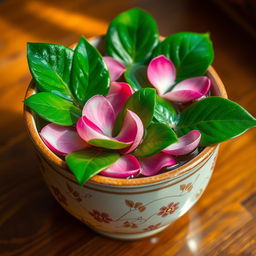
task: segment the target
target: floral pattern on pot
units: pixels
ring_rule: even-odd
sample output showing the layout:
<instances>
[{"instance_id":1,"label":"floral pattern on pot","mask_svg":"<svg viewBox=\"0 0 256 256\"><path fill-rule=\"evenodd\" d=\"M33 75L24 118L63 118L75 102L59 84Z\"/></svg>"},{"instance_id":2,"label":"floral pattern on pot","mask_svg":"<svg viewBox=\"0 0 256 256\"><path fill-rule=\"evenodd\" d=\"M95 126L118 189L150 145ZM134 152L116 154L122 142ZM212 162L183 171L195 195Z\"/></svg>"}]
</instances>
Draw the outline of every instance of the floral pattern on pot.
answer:
<instances>
[{"instance_id":1,"label":"floral pattern on pot","mask_svg":"<svg viewBox=\"0 0 256 256\"><path fill-rule=\"evenodd\" d=\"M162 184L152 186L150 185L143 188L136 188L132 187L125 189L121 187L115 188L96 185L92 183L83 187L79 185L70 177L64 176L62 170L57 168L53 168L51 164L41 157L44 170L43 175L55 197L62 206L74 216L93 229L114 234L139 234L148 233L159 230L167 226L185 213L193 206L205 189L212 173L211 169L215 160L216 150L210 155L208 159L199 166Z\"/></svg>"},{"instance_id":2,"label":"floral pattern on pot","mask_svg":"<svg viewBox=\"0 0 256 256\"><path fill-rule=\"evenodd\" d=\"M79 202L83 201L82 200L79 193L75 190L73 188L67 181L66 184L68 190L74 199L78 201Z\"/></svg>"},{"instance_id":3,"label":"floral pattern on pot","mask_svg":"<svg viewBox=\"0 0 256 256\"><path fill-rule=\"evenodd\" d=\"M99 222L111 223L109 222L114 221L108 216L110 215L104 212L100 212L96 210L91 210L93 211L89 212L92 217Z\"/></svg>"},{"instance_id":4,"label":"floral pattern on pot","mask_svg":"<svg viewBox=\"0 0 256 256\"><path fill-rule=\"evenodd\" d=\"M137 224L132 222L127 221L126 220L123 224L124 227L129 228L136 228L139 226Z\"/></svg>"},{"instance_id":5,"label":"floral pattern on pot","mask_svg":"<svg viewBox=\"0 0 256 256\"><path fill-rule=\"evenodd\" d=\"M141 212L143 212L146 208L143 204L143 203L138 202L134 203L133 201L129 200L125 200L125 204L132 209L133 207L134 211L136 209Z\"/></svg>"},{"instance_id":6,"label":"floral pattern on pot","mask_svg":"<svg viewBox=\"0 0 256 256\"><path fill-rule=\"evenodd\" d=\"M170 203L166 206L161 207L159 212L158 215L162 217L165 217L169 215L169 214L173 214L179 207L179 202L173 203L175 202L172 202Z\"/></svg>"},{"instance_id":7,"label":"floral pattern on pot","mask_svg":"<svg viewBox=\"0 0 256 256\"><path fill-rule=\"evenodd\" d=\"M151 231L156 229L160 227L161 226L161 222L156 224L150 225L146 228L143 229L146 231Z\"/></svg>"},{"instance_id":8,"label":"floral pattern on pot","mask_svg":"<svg viewBox=\"0 0 256 256\"><path fill-rule=\"evenodd\" d=\"M183 191L189 191L190 192L193 188L193 184L191 183L187 183L189 184L181 184L180 186L180 190Z\"/></svg>"},{"instance_id":9,"label":"floral pattern on pot","mask_svg":"<svg viewBox=\"0 0 256 256\"><path fill-rule=\"evenodd\" d=\"M57 199L60 203L66 205L64 206L68 206L66 197L63 195L59 188L54 186L53 184L51 187L51 188L53 192L53 193Z\"/></svg>"}]
</instances>

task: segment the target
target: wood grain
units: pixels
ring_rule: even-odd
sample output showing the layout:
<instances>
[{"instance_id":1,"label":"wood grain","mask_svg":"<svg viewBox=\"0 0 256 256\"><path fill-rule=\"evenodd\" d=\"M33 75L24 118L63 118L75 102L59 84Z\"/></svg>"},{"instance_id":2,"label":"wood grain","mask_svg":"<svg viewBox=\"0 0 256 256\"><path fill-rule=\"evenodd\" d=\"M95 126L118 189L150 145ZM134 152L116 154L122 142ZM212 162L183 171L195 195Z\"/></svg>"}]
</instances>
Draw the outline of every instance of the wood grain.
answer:
<instances>
[{"instance_id":1,"label":"wood grain","mask_svg":"<svg viewBox=\"0 0 256 256\"><path fill-rule=\"evenodd\" d=\"M207 190L195 207L170 227L158 235L147 239L130 242L116 241L99 236L64 211L55 201L48 191L39 172L39 166L31 144L27 137L22 117L22 100L30 78L26 60L26 41L54 42L69 45L77 40L81 34L88 36L104 34L111 19L121 11L136 6L141 7L152 13L158 22L161 34L165 36L180 31L210 32L215 46L215 57L214 66L225 84L230 99L237 101L254 115L256 114L256 79L255 64L256 58L255 41L227 17L209 1L194 1L182 0L178 1L150 0L145 1L113 0L74 0L70 1L44 0L8 0L0 2L0 85L1 91L0 112L1 116L0 155L0 255L38 256L43 255L109 255L113 256L148 255L152 256L187 255L256 255L256 214L255 210L256 200L256 132L252 130L240 137L222 144L215 171Z\"/></svg>"}]
</instances>

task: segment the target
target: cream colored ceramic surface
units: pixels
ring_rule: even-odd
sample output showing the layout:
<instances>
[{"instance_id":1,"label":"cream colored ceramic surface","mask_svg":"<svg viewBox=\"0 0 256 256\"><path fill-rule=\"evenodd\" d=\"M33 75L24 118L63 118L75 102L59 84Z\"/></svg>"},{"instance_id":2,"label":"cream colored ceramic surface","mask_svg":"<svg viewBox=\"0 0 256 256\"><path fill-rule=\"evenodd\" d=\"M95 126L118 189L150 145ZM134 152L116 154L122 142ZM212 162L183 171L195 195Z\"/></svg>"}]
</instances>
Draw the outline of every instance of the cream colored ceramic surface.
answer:
<instances>
[{"instance_id":1,"label":"cream colored ceramic surface","mask_svg":"<svg viewBox=\"0 0 256 256\"><path fill-rule=\"evenodd\" d=\"M196 202L202 194L206 187L213 171L217 155L218 147L203 163L186 173L175 178L156 184L151 184L144 186L122 187L99 184L89 182L83 187L79 186L71 176L67 177L64 175L67 171L58 167L47 161L40 156L43 176L50 190L58 202L71 214L92 228L105 235L116 238L127 239L134 239L148 236L160 231L189 210Z\"/></svg>"}]
</instances>

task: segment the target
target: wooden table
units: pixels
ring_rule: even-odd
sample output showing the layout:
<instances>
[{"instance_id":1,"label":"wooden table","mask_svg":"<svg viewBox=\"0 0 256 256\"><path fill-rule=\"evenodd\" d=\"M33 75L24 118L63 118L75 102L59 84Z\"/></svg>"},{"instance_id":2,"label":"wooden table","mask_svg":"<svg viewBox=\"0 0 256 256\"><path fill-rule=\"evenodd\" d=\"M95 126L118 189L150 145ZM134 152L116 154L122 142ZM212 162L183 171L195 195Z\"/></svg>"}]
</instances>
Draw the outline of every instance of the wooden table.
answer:
<instances>
[{"instance_id":1,"label":"wooden table","mask_svg":"<svg viewBox=\"0 0 256 256\"><path fill-rule=\"evenodd\" d=\"M162 36L181 31L210 32L215 46L215 57L214 66L221 77L227 89L230 99L237 101L255 115L256 111L256 58L255 41L209 1L178 1L152 0L142 1L117 0L113 1L77 0L68 1L44 0L1 0L0 5L0 82L1 92L0 111L1 117L0 154L0 255L38 256L59 255L109 255L113 256L144 255L256 255L256 143L256 132L252 130L238 138L222 144L215 172L205 193L195 207L170 227L158 235L147 239L130 242L116 241L99 236L65 212L51 196L42 179L31 143L27 137L22 116L22 100L30 78L26 60L26 41L52 42L69 45L78 39L81 34L88 36L104 34L108 23L119 12L134 6L145 8L157 19Z\"/></svg>"}]
</instances>

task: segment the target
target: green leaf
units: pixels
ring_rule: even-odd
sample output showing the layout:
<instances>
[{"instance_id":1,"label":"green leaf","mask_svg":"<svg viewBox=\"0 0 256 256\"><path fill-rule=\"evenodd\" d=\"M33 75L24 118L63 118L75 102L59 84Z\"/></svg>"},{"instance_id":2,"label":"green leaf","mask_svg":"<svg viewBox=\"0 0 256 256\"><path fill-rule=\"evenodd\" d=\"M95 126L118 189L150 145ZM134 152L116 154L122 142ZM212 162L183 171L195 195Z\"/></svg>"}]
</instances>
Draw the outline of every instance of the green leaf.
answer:
<instances>
[{"instance_id":1,"label":"green leaf","mask_svg":"<svg viewBox=\"0 0 256 256\"><path fill-rule=\"evenodd\" d=\"M29 67L32 75L37 87L40 91L51 92L56 94L66 99L72 100L72 94L69 88L70 80L70 76L73 54L73 50L61 45L44 43L27 43L27 55Z\"/></svg>"},{"instance_id":2,"label":"green leaf","mask_svg":"<svg viewBox=\"0 0 256 256\"><path fill-rule=\"evenodd\" d=\"M176 68L176 75L177 73L176 82L189 78L203 75L206 71L213 60L214 54L211 40L209 38L209 34L201 34L185 32L180 32L182 33L177 33L170 36L160 43L154 53L154 56L164 55L168 58L172 60Z\"/></svg>"},{"instance_id":3,"label":"green leaf","mask_svg":"<svg viewBox=\"0 0 256 256\"><path fill-rule=\"evenodd\" d=\"M135 156L142 157L147 157L155 154L159 152L170 145L171 144L178 141L177 137L175 133L168 125L160 123L154 123L150 125L146 131L146 135L144 137L143 141L138 147L134 153Z\"/></svg>"},{"instance_id":4,"label":"green leaf","mask_svg":"<svg viewBox=\"0 0 256 256\"><path fill-rule=\"evenodd\" d=\"M42 92L33 95L26 99L24 103L44 119L50 122L65 126L70 126L76 124L77 120L81 117L81 110L68 101L62 98L55 94L48 92Z\"/></svg>"},{"instance_id":5,"label":"green leaf","mask_svg":"<svg viewBox=\"0 0 256 256\"><path fill-rule=\"evenodd\" d=\"M147 77L147 66L140 64L134 64L132 65L126 69L126 71L124 74L124 76L126 80L131 86L135 91L141 89L141 88L152 87L152 86Z\"/></svg>"},{"instance_id":6,"label":"green leaf","mask_svg":"<svg viewBox=\"0 0 256 256\"><path fill-rule=\"evenodd\" d=\"M174 126L177 120L177 113L171 102L168 101L164 99L157 95L156 98L156 102L154 112L154 117L158 122L166 124L172 126L170 127Z\"/></svg>"},{"instance_id":7,"label":"green leaf","mask_svg":"<svg viewBox=\"0 0 256 256\"><path fill-rule=\"evenodd\" d=\"M200 141L201 146L206 146L218 143L230 139L239 135L243 133L248 129L256 126L256 119L252 116L244 109L238 104L229 100L219 97L209 97L207 98L195 103L191 106L181 113L180 119L177 125L177 131L179 136L184 135L190 131L195 129L200 131L202 136Z\"/></svg>"},{"instance_id":8,"label":"green leaf","mask_svg":"<svg viewBox=\"0 0 256 256\"><path fill-rule=\"evenodd\" d=\"M74 152L66 156L66 162L72 172L76 178L78 182L82 185L92 177L108 167L118 160L120 156L117 152L113 151L103 151L90 148L80 151Z\"/></svg>"},{"instance_id":9,"label":"green leaf","mask_svg":"<svg viewBox=\"0 0 256 256\"><path fill-rule=\"evenodd\" d=\"M74 96L82 107L86 101L93 96L97 94L106 95L109 89L110 77L109 72L105 63L102 57L98 51L82 36L74 52L71 76L72 83L71 84L71 88Z\"/></svg>"},{"instance_id":10,"label":"green leaf","mask_svg":"<svg viewBox=\"0 0 256 256\"><path fill-rule=\"evenodd\" d=\"M148 127L153 117L156 98L156 93L155 89L149 88L144 88L135 92L127 101L125 105L121 111L120 112L116 120L115 125L115 135L120 130L123 123L126 112L127 109L132 111L138 115L143 123L144 129Z\"/></svg>"},{"instance_id":11,"label":"green leaf","mask_svg":"<svg viewBox=\"0 0 256 256\"><path fill-rule=\"evenodd\" d=\"M129 143L126 143L118 141L113 140L97 139L93 139L88 141L88 143L91 145L95 145L93 146L109 149L122 149L129 146Z\"/></svg>"},{"instance_id":12,"label":"green leaf","mask_svg":"<svg viewBox=\"0 0 256 256\"><path fill-rule=\"evenodd\" d=\"M158 37L159 37L156 23L154 19L147 13L139 9L132 9L118 15L111 23L108 29L106 37L106 45L107 55L111 56L127 65L131 64L135 62L144 62L148 60L152 55L152 51L158 43Z\"/></svg>"}]
</instances>

